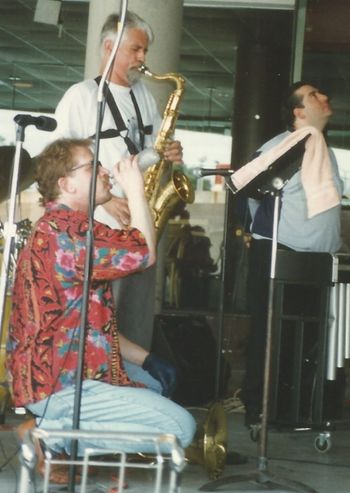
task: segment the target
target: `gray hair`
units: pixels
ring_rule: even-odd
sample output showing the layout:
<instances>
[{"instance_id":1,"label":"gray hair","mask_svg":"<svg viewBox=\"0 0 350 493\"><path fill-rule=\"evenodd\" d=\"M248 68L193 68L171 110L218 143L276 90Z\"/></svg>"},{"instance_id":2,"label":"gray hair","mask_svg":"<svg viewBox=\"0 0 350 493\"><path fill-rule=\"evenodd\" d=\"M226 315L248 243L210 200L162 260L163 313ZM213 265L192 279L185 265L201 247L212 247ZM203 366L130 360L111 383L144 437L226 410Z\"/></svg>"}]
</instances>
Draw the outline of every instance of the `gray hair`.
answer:
<instances>
[{"instance_id":1,"label":"gray hair","mask_svg":"<svg viewBox=\"0 0 350 493\"><path fill-rule=\"evenodd\" d=\"M125 21L125 31L135 28L141 30L145 32L148 38L149 43L152 43L154 39L154 35L152 30L148 23L132 11L127 11ZM107 18L102 28L100 38L100 45L102 49L103 44L106 39L115 39L117 32L118 28L119 16L118 14L110 14Z\"/></svg>"}]
</instances>

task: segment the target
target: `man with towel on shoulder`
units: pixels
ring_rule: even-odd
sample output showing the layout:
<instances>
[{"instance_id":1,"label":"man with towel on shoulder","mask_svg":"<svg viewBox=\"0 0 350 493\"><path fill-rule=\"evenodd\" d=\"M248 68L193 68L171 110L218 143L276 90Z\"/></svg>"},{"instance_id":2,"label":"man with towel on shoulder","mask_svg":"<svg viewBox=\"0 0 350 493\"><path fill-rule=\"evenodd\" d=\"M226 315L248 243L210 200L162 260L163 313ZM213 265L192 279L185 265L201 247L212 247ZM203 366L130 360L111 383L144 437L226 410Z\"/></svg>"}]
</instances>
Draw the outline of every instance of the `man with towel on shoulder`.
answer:
<instances>
[{"instance_id":1,"label":"man with towel on shoulder","mask_svg":"<svg viewBox=\"0 0 350 493\"><path fill-rule=\"evenodd\" d=\"M260 173L306 135L310 135L306 141L304 157L300 168L289 180L282 190L280 213L278 228L278 248L300 251L336 253L342 245L340 220L342 185L334 153L327 147L322 133L332 113L327 95L309 83L301 81L293 84L288 90L283 107L283 114L288 130L272 138L259 149L254 160L244 166L232 175L232 181L238 190L248 183L256 175ZM248 298L251 317L251 333L247 343L246 362L246 371L240 397L245 405L246 411L245 422L247 427L259 423L262 407L262 399L266 337L267 314L271 256L274 197L270 193L255 199L249 198L249 210L252 219L250 229L252 236L249 261Z\"/></svg>"}]
</instances>

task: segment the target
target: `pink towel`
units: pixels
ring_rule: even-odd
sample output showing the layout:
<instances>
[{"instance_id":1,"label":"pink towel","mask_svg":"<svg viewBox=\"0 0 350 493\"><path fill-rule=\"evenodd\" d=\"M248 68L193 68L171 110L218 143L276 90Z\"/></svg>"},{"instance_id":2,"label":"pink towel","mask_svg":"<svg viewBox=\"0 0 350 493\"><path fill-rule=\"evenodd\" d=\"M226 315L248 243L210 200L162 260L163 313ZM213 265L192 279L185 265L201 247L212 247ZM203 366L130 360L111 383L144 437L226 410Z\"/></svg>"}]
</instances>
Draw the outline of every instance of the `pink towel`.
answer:
<instances>
[{"instance_id":1,"label":"pink towel","mask_svg":"<svg viewBox=\"0 0 350 493\"><path fill-rule=\"evenodd\" d=\"M333 180L332 167L327 146L322 133L314 127L307 126L293 132L277 145L246 164L234 173L231 177L233 183L238 191L246 185L259 174L264 171L276 160L309 134L312 134L306 141L304 154L301 167L301 182L305 192L306 196L308 212L308 219L339 204L341 199Z\"/></svg>"}]
</instances>

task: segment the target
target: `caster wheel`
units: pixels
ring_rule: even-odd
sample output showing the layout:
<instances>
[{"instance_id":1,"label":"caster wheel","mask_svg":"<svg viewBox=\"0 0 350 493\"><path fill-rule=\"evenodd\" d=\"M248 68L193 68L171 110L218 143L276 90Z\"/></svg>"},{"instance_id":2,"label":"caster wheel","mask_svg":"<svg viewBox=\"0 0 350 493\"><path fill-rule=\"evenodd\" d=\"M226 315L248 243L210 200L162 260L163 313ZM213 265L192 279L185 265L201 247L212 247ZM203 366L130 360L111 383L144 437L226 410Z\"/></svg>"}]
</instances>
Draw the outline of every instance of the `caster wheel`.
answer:
<instances>
[{"instance_id":1,"label":"caster wheel","mask_svg":"<svg viewBox=\"0 0 350 493\"><path fill-rule=\"evenodd\" d=\"M260 436L261 428L260 424L256 424L258 425L252 425L250 429L250 437L253 442L257 442L260 440Z\"/></svg>"},{"instance_id":2,"label":"caster wheel","mask_svg":"<svg viewBox=\"0 0 350 493\"><path fill-rule=\"evenodd\" d=\"M331 440L329 434L320 434L315 440L314 444L315 448L318 452L324 453L330 450L332 443L331 445Z\"/></svg>"}]
</instances>

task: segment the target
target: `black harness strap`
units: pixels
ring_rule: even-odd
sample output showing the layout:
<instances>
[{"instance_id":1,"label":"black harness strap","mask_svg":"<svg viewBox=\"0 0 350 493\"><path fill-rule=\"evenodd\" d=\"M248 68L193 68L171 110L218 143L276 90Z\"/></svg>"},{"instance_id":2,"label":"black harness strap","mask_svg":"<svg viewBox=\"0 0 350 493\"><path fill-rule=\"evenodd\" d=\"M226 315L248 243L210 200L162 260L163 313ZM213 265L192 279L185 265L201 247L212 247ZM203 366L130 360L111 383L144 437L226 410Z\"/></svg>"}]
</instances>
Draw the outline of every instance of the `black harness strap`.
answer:
<instances>
[{"instance_id":1,"label":"black harness strap","mask_svg":"<svg viewBox=\"0 0 350 493\"><path fill-rule=\"evenodd\" d=\"M132 140L128 136L128 130L113 96L106 83L103 89L106 100L111 112L116 125L116 129L109 129L100 133L101 138L108 138L120 136L124 141L130 154L137 154L139 150ZM144 148L145 135L150 135L153 130L153 126L151 125L144 127L142 120L141 113L134 94L131 89L130 94L134 106L137 119L140 136L141 149ZM101 78L100 76L94 79L98 85L101 79Z\"/></svg>"},{"instance_id":2,"label":"black harness strap","mask_svg":"<svg viewBox=\"0 0 350 493\"><path fill-rule=\"evenodd\" d=\"M138 125L140 136L141 148L144 149L145 134L146 135L151 135L153 130L153 126L152 125L146 126L143 125L143 123L139 107L135 96L132 90L130 90L130 94L135 110L138 123Z\"/></svg>"}]
</instances>

